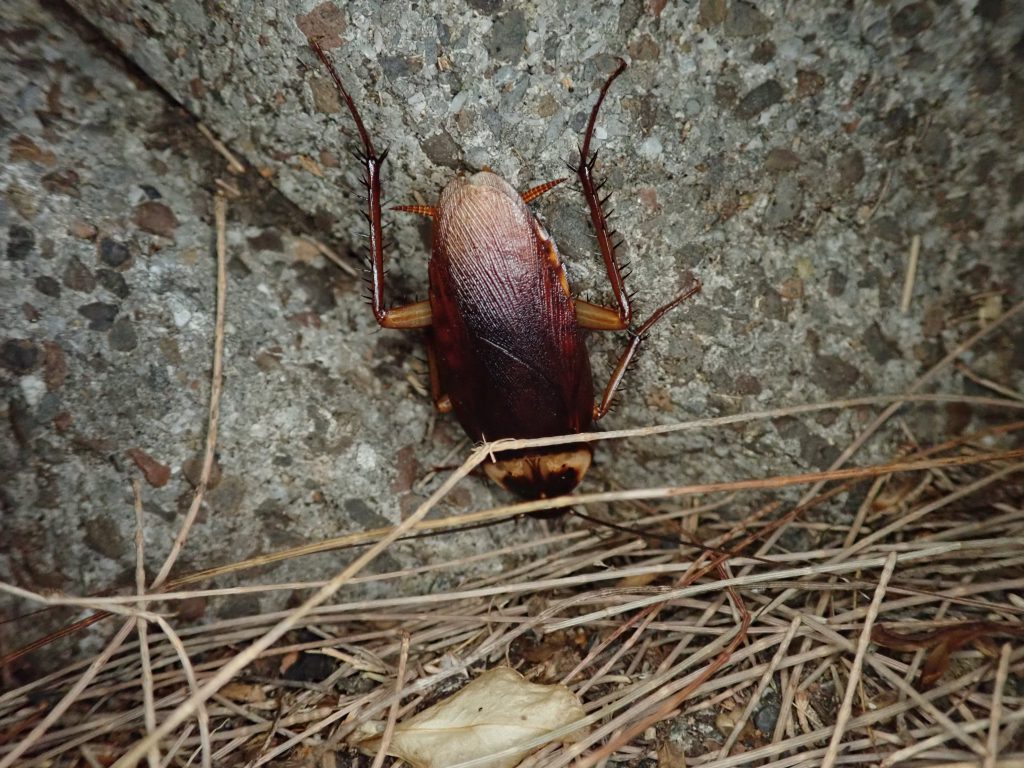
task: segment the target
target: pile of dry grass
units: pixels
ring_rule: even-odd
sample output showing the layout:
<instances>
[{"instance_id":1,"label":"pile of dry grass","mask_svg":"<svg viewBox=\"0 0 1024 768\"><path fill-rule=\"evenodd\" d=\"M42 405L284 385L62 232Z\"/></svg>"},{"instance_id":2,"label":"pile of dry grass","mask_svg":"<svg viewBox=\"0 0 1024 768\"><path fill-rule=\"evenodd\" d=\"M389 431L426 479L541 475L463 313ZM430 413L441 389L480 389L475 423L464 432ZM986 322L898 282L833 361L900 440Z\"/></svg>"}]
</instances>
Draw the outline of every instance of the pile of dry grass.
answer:
<instances>
[{"instance_id":1,"label":"pile of dry grass","mask_svg":"<svg viewBox=\"0 0 1024 768\"><path fill-rule=\"evenodd\" d=\"M1024 515L1019 421L928 448L916 447L884 466L844 468L861 446L902 407L934 407L935 402L966 401L1011 413L1024 407L1018 394L983 399L919 394L991 329L1024 314L1020 304L970 338L899 398L872 398L574 439L657 439L656 434L835 408L876 405L882 411L828 472L700 486L636 489L497 508L454 520L426 521L427 514L493 450L524 443L480 447L401 526L325 542L173 581L168 577L201 503L215 443L220 354L216 365L206 472L175 549L154 583L145 584L140 538L138 594L100 599L33 595L6 584L3 590L49 605L74 605L103 612L114 633L100 654L0 696L0 766L203 765L230 766L368 764L346 746L360 725L398 720L451 692L477 671L507 662L538 682L565 682L586 704L585 738L569 746L547 746L524 764L550 766L612 764L687 766L979 765L1024 766ZM448 591L351 602L338 597L343 587L360 581L402 578L410 573L359 576L364 566L404 535L420 530L513 517L535 509L567 506L597 514L609 504L628 519L629 532L573 523L526 543L416 570L419 575L514 558L520 566ZM344 569L321 583L206 588L217 575L358 542L370 545ZM308 596L292 610L195 626L174 621L180 601L199 597L287 589ZM861 499L856 515L838 524L836 497L853 492ZM223 336L223 239L218 344Z\"/></svg>"}]
</instances>

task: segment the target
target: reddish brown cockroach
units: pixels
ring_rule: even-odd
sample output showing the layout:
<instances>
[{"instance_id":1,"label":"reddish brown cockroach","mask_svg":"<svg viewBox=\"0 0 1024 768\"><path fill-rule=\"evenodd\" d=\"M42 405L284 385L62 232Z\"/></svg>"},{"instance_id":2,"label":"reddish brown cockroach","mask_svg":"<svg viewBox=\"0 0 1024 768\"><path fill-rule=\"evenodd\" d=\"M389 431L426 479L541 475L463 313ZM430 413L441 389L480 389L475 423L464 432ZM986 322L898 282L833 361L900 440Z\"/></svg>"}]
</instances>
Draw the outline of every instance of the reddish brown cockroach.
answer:
<instances>
[{"instance_id":1,"label":"reddish brown cockroach","mask_svg":"<svg viewBox=\"0 0 1024 768\"><path fill-rule=\"evenodd\" d=\"M467 434L476 441L510 438L535 438L585 432L606 413L629 364L649 329L674 307L701 289L698 282L655 311L643 324L633 329L631 307L603 206L593 174L597 152L589 153L598 112L611 84L627 68L623 59L605 82L590 115L576 170L585 197L617 306L609 308L572 297L556 245L526 204L566 179L557 179L520 193L488 168L467 177L461 174L445 186L436 206L399 206L395 209L431 217L435 226L429 269L429 299L400 307L385 306L381 203L381 170L388 151L378 154L352 98L322 48L313 40L311 46L330 73L354 120L362 145L361 157L368 194L371 302L376 321L383 328L427 330L432 395L439 412L453 411ZM525 498L547 498L569 492L580 483L592 460L592 446L584 444L575 447L506 452L485 465L486 474L503 487ZM631 339L612 374L599 403L595 402L590 362L582 330L628 330Z\"/></svg>"}]
</instances>

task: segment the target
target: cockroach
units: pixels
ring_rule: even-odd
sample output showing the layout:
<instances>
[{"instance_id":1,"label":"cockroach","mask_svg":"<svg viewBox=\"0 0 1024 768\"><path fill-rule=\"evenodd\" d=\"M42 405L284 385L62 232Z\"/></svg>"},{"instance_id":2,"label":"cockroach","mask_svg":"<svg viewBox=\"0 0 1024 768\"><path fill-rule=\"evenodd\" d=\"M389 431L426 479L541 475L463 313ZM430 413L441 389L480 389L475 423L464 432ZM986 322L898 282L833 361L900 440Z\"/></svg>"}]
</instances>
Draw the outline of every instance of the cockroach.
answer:
<instances>
[{"instance_id":1,"label":"cockroach","mask_svg":"<svg viewBox=\"0 0 1024 768\"><path fill-rule=\"evenodd\" d=\"M615 232L611 228L594 174L597 152L590 153L598 113L610 87L627 67L623 59L602 86L589 118L575 171L582 188L614 298L613 308L573 297L557 247L528 204L564 180L559 177L521 193L488 168L468 176L460 174L445 186L436 205L401 205L394 209L422 215L433 220L433 242L429 266L429 299L402 306L386 306L382 230L382 170L388 151L377 152L354 101L328 57L316 41L309 43L328 71L353 120L362 146L357 156L363 169L368 201L370 301L376 321L383 329L426 329L432 398L440 413L453 412L468 436L476 442L508 438L537 438L585 432L608 412L621 380L649 330L671 310L701 289L696 280L635 328L630 298L616 254ZM585 443L570 447L504 452L484 465L485 473L500 486L527 499L547 498L568 493L580 483L592 462L593 446ZM600 398L596 401L584 330L627 331L629 340Z\"/></svg>"}]
</instances>

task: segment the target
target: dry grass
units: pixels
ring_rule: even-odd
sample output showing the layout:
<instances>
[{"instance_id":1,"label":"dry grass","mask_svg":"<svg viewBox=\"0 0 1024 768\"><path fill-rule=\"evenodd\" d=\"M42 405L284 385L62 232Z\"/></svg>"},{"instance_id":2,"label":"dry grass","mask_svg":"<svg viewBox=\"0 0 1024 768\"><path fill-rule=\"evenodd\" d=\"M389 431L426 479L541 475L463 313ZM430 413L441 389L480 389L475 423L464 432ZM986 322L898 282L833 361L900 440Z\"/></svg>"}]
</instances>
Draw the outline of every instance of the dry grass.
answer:
<instances>
[{"instance_id":1,"label":"dry grass","mask_svg":"<svg viewBox=\"0 0 1024 768\"><path fill-rule=\"evenodd\" d=\"M355 732L370 723L386 728L486 667L509 662L534 680L566 683L583 698L587 711L585 738L571 746L544 746L525 766L628 764L711 766L1024 766L1024 521L1020 422L1013 421L930 448L915 447L887 464L849 469L845 464L904 407L933 408L936 402L967 401L1014 416L1024 401L1002 384L993 398L928 395L921 392L995 327L1020 320L1023 304L978 331L899 397L869 398L569 439L657 439L659 433L874 404L881 413L827 472L724 483L592 493L544 503L511 505L441 522L425 518L489 453L521 442L479 447L399 526L314 544L178 579L168 578L200 504L215 446L224 306L224 202L218 202L220 272L215 374L203 481L168 560L152 585L144 584L142 536L137 536L137 593L100 598L33 594L3 583L0 589L44 604L89 607L110 625L110 638L101 653L0 696L0 766L208 765L370 765L346 747ZM599 515L610 506L642 535L571 523L528 542L398 573L359 575L369 562L408 533L485 520L501 520L561 504ZM354 543L368 547L340 571L318 582L215 587L217 576ZM192 626L175 618L181 600L282 590L305 596L294 609ZM469 578L452 590L355 601L342 591L353 584L453 572L516 560L496 576ZM323 662L321 675L294 674L310 660ZM939 665L935 684L921 687L921 675ZM859 499L855 515L841 513L846 498ZM138 530L146 525L137 502Z\"/></svg>"}]
</instances>

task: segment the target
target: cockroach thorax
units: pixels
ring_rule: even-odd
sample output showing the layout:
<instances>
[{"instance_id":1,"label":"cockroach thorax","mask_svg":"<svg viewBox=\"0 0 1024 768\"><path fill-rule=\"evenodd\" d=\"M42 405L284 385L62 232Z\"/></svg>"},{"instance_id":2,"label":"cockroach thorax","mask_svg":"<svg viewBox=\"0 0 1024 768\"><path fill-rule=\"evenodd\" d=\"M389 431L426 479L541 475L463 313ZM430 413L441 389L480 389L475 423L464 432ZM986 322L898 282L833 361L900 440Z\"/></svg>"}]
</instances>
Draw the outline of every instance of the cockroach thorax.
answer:
<instances>
[{"instance_id":1,"label":"cockroach thorax","mask_svg":"<svg viewBox=\"0 0 1024 768\"><path fill-rule=\"evenodd\" d=\"M456 177L446 185L441 194L438 206L442 211L457 216L461 211L476 217L490 213L499 216L514 213L515 218L527 218L527 209L518 192L504 179L491 171L484 170L467 176L461 175Z\"/></svg>"},{"instance_id":2,"label":"cockroach thorax","mask_svg":"<svg viewBox=\"0 0 1024 768\"><path fill-rule=\"evenodd\" d=\"M438 262L451 264L454 281L466 284L482 273L487 274L505 265L516 274L534 268L538 245L536 220L516 190L502 178L491 172L482 171L471 175L455 177L442 191L436 209L433 256Z\"/></svg>"},{"instance_id":3,"label":"cockroach thorax","mask_svg":"<svg viewBox=\"0 0 1024 768\"><path fill-rule=\"evenodd\" d=\"M513 455L484 464L485 473L500 486L524 498L535 499L551 498L568 493L580 483L589 468L592 458L592 447L584 444L571 449Z\"/></svg>"}]
</instances>

